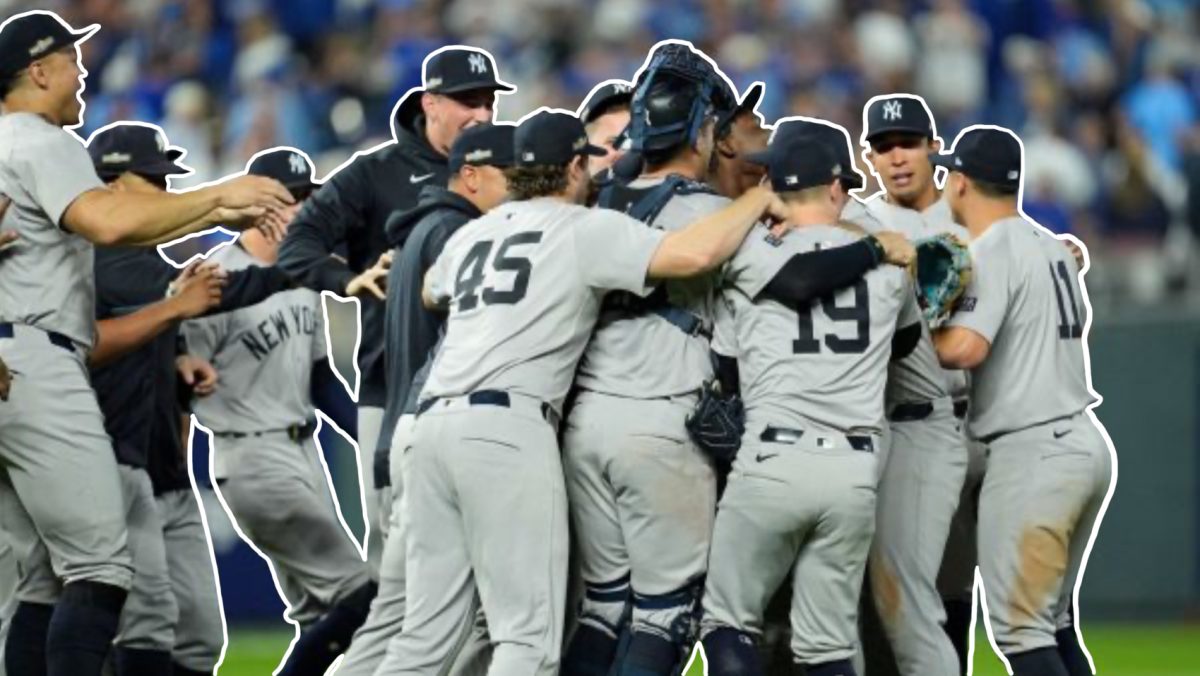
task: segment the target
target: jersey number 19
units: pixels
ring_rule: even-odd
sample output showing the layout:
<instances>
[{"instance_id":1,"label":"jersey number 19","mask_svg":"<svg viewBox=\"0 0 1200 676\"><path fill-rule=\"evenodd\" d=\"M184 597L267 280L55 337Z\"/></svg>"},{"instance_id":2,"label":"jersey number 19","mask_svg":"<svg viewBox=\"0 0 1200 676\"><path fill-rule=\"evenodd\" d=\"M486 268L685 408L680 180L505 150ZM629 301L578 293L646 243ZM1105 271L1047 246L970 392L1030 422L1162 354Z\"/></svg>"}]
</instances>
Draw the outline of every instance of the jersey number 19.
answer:
<instances>
[{"instance_id":1,"label":"jersey number 19","mask_svg":"<svg viewBox=\"0 0 1200 676\"><path fill-rule=\"evenodd\" d=\"M825 346L834 354L860 354L866 352L870 342L870 323L869 288L865 279L859 279L849 290L853 291L854 304L846 307L839 307L832 294L821 298L820 305L826 316L833 322L855 323L856 332L854 338L845 338L833 333L823 336ZM793 342L793 354L815 354L821 351L821 341L815 337L812 313L817 302L796 309L799 321L799 338Z\"/></svg>"},{"instance_id":2,"label":"jersey number 19","mask_svg":"<svg viewBox=\"0 0 1200 676\"><path fill-rule=\"evenodd\" d=\"M515 233L501 242L494 257L491 256L494 242L490 240L479 241L468 251L456 275L455 292L459 311L471 310L478 306L481 299L484 305L505 304L514 304L523 299L527 291L531 269L531 261L526 257L509 254L512 247L541 242L542 231ZM507 289L499 289L490 285L479 291L485 280L485 269L490 258L490 268L496 272L513 272L512 287Z\"/></svg>"}]
</instances>

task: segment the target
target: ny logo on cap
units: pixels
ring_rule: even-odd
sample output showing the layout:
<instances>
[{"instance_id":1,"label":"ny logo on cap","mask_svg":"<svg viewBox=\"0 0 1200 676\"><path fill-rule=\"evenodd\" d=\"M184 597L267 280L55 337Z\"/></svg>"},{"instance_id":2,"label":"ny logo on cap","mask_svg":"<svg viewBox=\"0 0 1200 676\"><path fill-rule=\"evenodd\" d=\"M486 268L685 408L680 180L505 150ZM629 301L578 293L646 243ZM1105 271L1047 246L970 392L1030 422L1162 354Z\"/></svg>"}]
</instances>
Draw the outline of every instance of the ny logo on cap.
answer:
<instances>
[{"instance_id":1,"label":"ny logo on cap","mask_svg":"<svg viewBox=\"0 0 1200 676\"><path fill-rule=\"evenodd\" d=\"M305 174L308 168L307 164L302 156L297 153L291 153L288 158L289 166L292 172L298 174Z\"/></svg>"},{"instance_id":2,"label":"ny logo on cap","mask_svg":"<svg viewBox=\"0 0 1200 676\"><path fill-rule=\"evenodd\" d=\"M53 45L54 41L53 37L45 37L35 43L29 49L29 55L35 57L43 53Z\"/></svg>"},{"instance_id":3,"label":"ny logo on cap","mask_svg":"<svg viewBox=\"0 0 1200 676\"><path fill-rule=\"evenodd\" d=\"M885 120L891 121L900 120L902 117L902 106L900 100L892 100L884 103L882 113Z\"/></svg>"},{"instance_id":4,"label":"ny logo on cap","mask_svg":"<svg viewBox=\"0 0 1200 676\"><path fill-rule=\"evenodd\" d=\"M621 94L627 93L631 91L631 86L627 84L623 83L615 83L613 88L614 93Z\"/></svg>"},{"instance_id":5,"label":"ny logo on cap","mask_svg":"<svg viewBox=\"0 0 1200 676\"><path fill-rule=\"evenodd\" d=\"M488 73L488 65L485 56L479 53L472 53L468 58L469 67L472 73Z\"/></svg>"}]
</instances>

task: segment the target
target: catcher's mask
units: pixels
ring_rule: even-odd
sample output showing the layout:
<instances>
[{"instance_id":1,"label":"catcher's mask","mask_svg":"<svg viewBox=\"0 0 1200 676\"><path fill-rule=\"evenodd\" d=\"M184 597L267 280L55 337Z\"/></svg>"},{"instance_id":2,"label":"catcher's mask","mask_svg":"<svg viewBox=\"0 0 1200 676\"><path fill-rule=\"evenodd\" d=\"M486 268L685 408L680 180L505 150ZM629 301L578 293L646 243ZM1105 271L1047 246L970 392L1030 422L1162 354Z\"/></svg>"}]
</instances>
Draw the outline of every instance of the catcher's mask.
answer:
<instances>
[{"instance_id":1,"label":"catcher's mask","mask_svg":"<svg viewBox=\"0 0 1200 676\"><path fill-rule=\"evenodd\" d=\"M705 121L719 112L737 105L736 98L728 85L709 62L687 45L673 43L659 46L652 55L648 66L638 79L631 104L631 123L628 131L629 151L639 153L648 150L662 150L685 144L694 144Z\"/></svg>"}]
</instances>

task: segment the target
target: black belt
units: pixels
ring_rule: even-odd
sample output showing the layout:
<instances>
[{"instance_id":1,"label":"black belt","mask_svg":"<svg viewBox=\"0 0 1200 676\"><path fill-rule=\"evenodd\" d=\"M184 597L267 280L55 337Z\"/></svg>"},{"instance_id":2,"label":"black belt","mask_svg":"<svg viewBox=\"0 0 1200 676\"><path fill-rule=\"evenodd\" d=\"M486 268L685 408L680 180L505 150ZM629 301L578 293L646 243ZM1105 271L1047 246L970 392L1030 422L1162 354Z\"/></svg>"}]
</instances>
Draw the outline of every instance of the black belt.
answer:
<instances>
[{"instance_id":1,"label":"black belt","mask_svg":"<svg viewBox=\"0 0 1200 676\"><path fill-rule=\"evenodd\" d=\"M930 416L934 410L933 402L922 402L920 403L907 403L899 404L892 408L888 416L889 420L893 422L908 422L924 420ZM953 405L953 415L960 420L966 417L968 409L968 401L964 399L955 401Z\"/></svg>"},{"instance_id":2,"label":"black belt","mask_svg":"<svg viewBox=\"0 0 1200 676\"><path fill-rule=\"evenodd\" d=\"M771 443L783 443L794 444L805 435L805 431L796 429L767 426L760 435L760 441ZM853 450L868 452L874 452L874 440L871 436L859 435L839 435L844 437Z\"/></svg>"},{"instance_id":3,"label":"black belt","mask_svg":"<svg viewBox=\"0 0 1200 676\"><path fill-rule=\"evenodd\" d=\"M511 399L508 392L500 390L478 390L465 395L469 405L474 406L486 405L507 408L511 408ZM548 403L542 402L540 406L543 417L554 426L558 426L558 415ZM418 402L416 415L420 416L444 398L435 397Z\"/></svg>"},{"instance_id":4,"label":"black belt","mask_svg":"<svg viewBox=\"0 0 1200 676\"><path fill-rule=\"evenodd\" d=\"M316 421L309 421L304 423L291 425L285 428L273 429L250 432L222 431L213 431L214 437L240 439L254 437L260 437L285 432L289 440L293 442L298 442L305 438L310 437L316 429L317 425Z\"/></svg>"},{"instance_id":5,"label":"black belt","mask_svg":"<svg viewBox=\"0 0 1200 676\"><path fill-rule=\"evenodd\" d=\"M75 342L65 335L54 331L48 331L31 327L41 331L48 336L49 342L54 345L73 353L76 349ZM15 324L6 322L0 324L0 339L8 338L9 339L14 338L15 334Z\"/></svg>"}]
</instances>

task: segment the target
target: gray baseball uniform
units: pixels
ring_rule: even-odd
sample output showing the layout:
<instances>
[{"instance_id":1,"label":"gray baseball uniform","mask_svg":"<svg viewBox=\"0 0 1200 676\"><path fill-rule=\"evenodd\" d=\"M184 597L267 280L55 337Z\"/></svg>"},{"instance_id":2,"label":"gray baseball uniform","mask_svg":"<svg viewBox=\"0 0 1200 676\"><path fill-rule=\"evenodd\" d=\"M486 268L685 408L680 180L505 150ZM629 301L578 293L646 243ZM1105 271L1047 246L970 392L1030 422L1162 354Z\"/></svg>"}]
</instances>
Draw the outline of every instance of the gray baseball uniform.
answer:
<instances>
[{"instance_id":1,"label":"gray baseball uniform","mask_svg":"<svg viewBox=\"0 0 1200 676\"><path fill-rule=\"evenodd\" d=\"M959 673L958 657L948 635L942 629L947 617L937 582L952 524L963 490L969 460L961 424L955 415L954 396L965 396L966 377L962 371L942 369L926 325L922 322L922 334L916 348L906 357L890 364L885 401L889 419L889 442L879 483L876 514L876 531L868 568L874 605L889 642L899 673L909 676L954 676ZM852 202L847 215L870 231L885 229L900 232L914 241L946 230L968 240L967 230L953 223L944 199L920 213L877 198L864 203ZM973 571L975 556L968 557Z\"/></svg>"},{"instance_id":2,"label":"gray baseball uniform","mask_svg":"<svg viewBox=\"0 0 1200 676\"><path fill-rule=\"evenodd\" d=\"M997 222L970 245L976 273L950 325L970 329L990 342L989 357L973 371L968 432L988 445L988 465L979 503L980 564L991 624L999 649L1008 655L1056 645L1054 631L1069 625L1072 599L1086 545L1093 531L1112 476L1112 459L1098 422L1087 410L1095 401L1088 388L1082 335L1088 319L1076 262L1059 240L1020 216Z\"/></svg>"},{"instance_id":3,"label":"gray baseball uniform","mask_svg":"<svg viewBox=\"0 0 1200 676\"><path fill-rule=\"evenodd\" d=\"M0 192L12 200L0 228L17 232L20 238L0 266L0 355L12 371L14 396L0 404L0 524L9 534L18 561L47 560L62 582L93 581L128 589L132 576L120 482L116 462L96 398L87 378L86 355L94 340L94 287L91 243L61 228L62 214L81 193L103 187L82 144L74 136L34 114L18 113L0 117ZM17 598L45 603L55 600L26 598L24 579Z\"/></svg>"},{"instance_id":4,"label":"gray baseball uniform","mask_svg":"<svg viewBox=\"0 0 1200 676\"><path fill-rule=\"evenodd\" d=\"M18 576L18 572L12 549L8 542L9 535L0 528L0 649L4 646L6 641L9 627L9 621L16 605L15 592ZM4 665L5 659L0 659L0 676L4 676L7 672Z\"/></svg>"},{"instance_id":5,"label":"gray baseball uniform","mask_svg":"<svg viewBox=\"0 0 1200 676\"><path fill-rule=\"evenodd\" d=\"M408 612L403 631L391 644L377 674L428 673L451 663L462 639L469 633L476 600L482 604L494 650L488 674L555 674L560 659L568 553L566 496L555 423L596 320L605 291L615 289L644 294L647 266L664 233L611 210L589 209L548 197L504 204L453 235L427 278L435 298L449 302L447 333L425 386L412 444L405 458L403 508L408 518Z\"/></svg>"},{"instance_id":6,"label":"gray baseball uniform","mask_svg":"<svg viewBox=\"0 0 1200 676\"><path fill-rule=\"evenodd\" d=\"M683 422L694 409L698 391L712 373L708 339L701 335L690 335L657 314L605 310L581 360L576 381L579 391L563 436L563 465L582 578L586 588L580 621L616 636L626 603L621 592L633 591L633 629L671 634L678 617L690 612L700 589L691 590L705 573L716 503L716 477L710 461L688 436ZM676 195L666 202L652 226L668 232L727 206L728 198L706 193ZM715 274L665 283L669 302L712 325ZM652 188L662 179L641 179L630 183L630 189Z\"/></svg>"},{"instance_id":7,"label":"gray baseball uniform","mask_svg":"<svg viewBox=\"0 0 1200 676\"><path fill-rule=\"evenodd\" d=\"M194 400L193 411L200 423L214 432L212 456L216 489L242 532L274 565L292 619L304 627L319 618L330 606L369 581L368 568L336 514L329 483L321 464L315 440L310 385L313 362L327 356L319 295L309 289L295 289L276 294L252 307L184 322L183 331L190 352L211 362L220 375L220 386L214 394ZM222 249L209 258L230 271L259 263L236 244Z\"/></svg>"},{"instance_id":8,"label":"gray baseball uniform","mask_svg":"<svg viewBox=\"0 0 1200 676\"><path fill-rule=\"evenodd\" d=\"M875 521L876 450L884 424L883 398L894 329L920 321L914 294L904 271L887 266L874 269L850 287L803 308L790 308L758 295L794 254L853 242L853 234L828 226L805 227L776 240L761 226L752 232L729 265L725 299L732 308L741 383L747 418L746 432L717 514L704 601L703 632L726 627L761 637L764 607L790 570L793 574L792 651L797 662L811 664L847 659L855 653L858 600Z\"/></svg>"},{"instance_id":9,"label":"gray baseball uniform","mask_svg":"<svg viewBox=\"0 0 1200 676\"><path fill-rule=\"evenodd\" d=\"M162 537L166 552L167 570L178 616L172 657L177 664L198 672L212 673L224 648L223 624L211 548L200 511L201 507L199 495L190 490L173 490L157 496L158 511L163 527Z\"/></svg>"}]
</instances>

